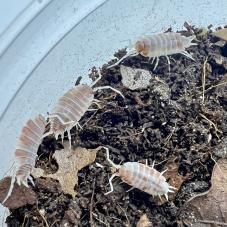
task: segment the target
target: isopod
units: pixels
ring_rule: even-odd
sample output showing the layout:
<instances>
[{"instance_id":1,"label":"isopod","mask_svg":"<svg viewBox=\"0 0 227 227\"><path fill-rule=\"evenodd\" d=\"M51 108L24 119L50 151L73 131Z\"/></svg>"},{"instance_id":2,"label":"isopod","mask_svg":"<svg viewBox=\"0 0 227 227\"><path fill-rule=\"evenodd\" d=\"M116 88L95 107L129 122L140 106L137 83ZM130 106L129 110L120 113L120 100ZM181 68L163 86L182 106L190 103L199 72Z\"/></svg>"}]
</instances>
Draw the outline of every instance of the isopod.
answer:
<instances>
[{"instance_id":1,"label":"isopod","mask_svg":"<svg viewBox=\"0 0 227 227\"><path fill-rule=\"evenodd\" d=\"M35 164L37 153L38 148L42 140L42 137L45 130L46 125L46 121L44 117L42 115L38 115L34 120L29 119L26 124L22 129L19 137L14 155L16 163L16 171L13 175L11 179L11 182L10 187L6 196L3 202L1 203L3 203L8 199L12 192L15 180L18 184L19 185L23 184L24 186L28 187L27 181L28 179L34 184L32 179L30 175Z\"/></svg>"},{"instance_id":2,"label":"isopod","mask_svg":"<svg viewBox=\"0 0 227 227\"><path fill-rule=\"evenodd\" d=\"M121 92L115 89L110 86L104 86L100 87L92 88L101 78L100 72L98 71L99 75L98 79L90 86L81 84L78 85L68 91L58 100L57 105L53 109L52 113L49 115L50 123L50 131L44 134L43 138L44 137L53 133L56 139L57 139L59 135L63 138L64 136L64 132L67 131L69 142L71 148L71 136L70 131L74 126L81 127L79 123L80 119L84 115L86 111L88 111L92 103L96 103L94 97L95 91L103 89L111 89L119 94L124 98Z\"/></svg>"},{"instance_id":3,"label":"isopod","mask_svg":"<svg viewBox=\"0 0 227 227\"><path fill-rule=\"evenodd\" d=\"M112 181L115 176L117 176L121 177L122 181L130 185L134 188L137 188L145 192L154 196L159 196L161 199L161 194L162 196L163 194L168 201L168 192L175 192L170 189L176 189L168 184L163 174L166 170L162 172L161 173L154 169L154 161L152 167L150 167L147 165L141 163L135 162L127 162L122 165L116 165L111 159L110 161L109 153L109 149L105 147L104 148L106 149L107 157L108 162L113 166L113 175L110 177L109 182L111 190L104 195L106 195L112 192L113 192L113 188Z\"/></svg>"},{"instance_id":4,"label":"isopod","mask_svg":"<svg viewBox=\"0 0 227 227\"><path fill-rule=\"evenodd\" d=\"M110 68L117 65L126 58L130 56L135 56L139 54L150 59L153 58L152 63L156 60L156 65L155 63L154 70L155 70L158 65L159 61L159 57L164 56L165 56L169 65L170 65L170 61L168 55L179 54L177 53L182 54L191 59L194 60L194 59L185 49L191 46L192 45L197 45L196 43L192 43L192 42L195 38L195 36L186 37L174 32L169 32L165 33L157 34L150 36L146 36L137 41L133 46L133 48L124 56L120 59L114 64L108 67L109 68Z\"/></svg>"}]
</instances>

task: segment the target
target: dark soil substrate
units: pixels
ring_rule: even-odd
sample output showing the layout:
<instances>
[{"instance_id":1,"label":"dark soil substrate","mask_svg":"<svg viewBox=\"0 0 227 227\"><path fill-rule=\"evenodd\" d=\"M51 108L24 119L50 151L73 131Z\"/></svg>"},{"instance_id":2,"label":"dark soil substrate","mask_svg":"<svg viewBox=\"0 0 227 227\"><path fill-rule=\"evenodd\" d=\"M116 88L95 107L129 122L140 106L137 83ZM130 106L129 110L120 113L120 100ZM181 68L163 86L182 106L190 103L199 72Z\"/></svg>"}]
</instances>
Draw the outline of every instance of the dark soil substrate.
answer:
<instances>
[{"instance_id":1,"label":"dark soil substrate","mask_svg":"<svg viewBox=\"0 0 227 227\"><path fill-rule=\"evenodd\" d=\"M37 210L46 209L45 217L50 226L62 226L66 223L71 226L135 226L141 215L145 212L154 226L174 226L180 225L185 222L180 217L180 211L185 202L194 195L209 190L211 175L214 164L212 157L217 160L221 156L214 152L221 145L227 134L227 94L224 86L219 86L209 89L205 94L205 102L202 104L202 75L204 63L207 57L208 66L206 70L206 89L223 81L226 70L226 66L217 60L222 56L227 56L226 48L215 44L219 39L213 37L210 32L204 36L197 36L197 46L192 46L186 50L194 56L195 62L180 54L172 56L170 74L165 57L161 57L157 69L153 71L154 65L150 64L146 58L140 56L127 58L122 64L131 67L146 69L163 81L169 86L170 92L167 96L163 95L163 91L153 79L149 88L140 90L132 91L124 87L121 82L121 77L119 66L109 69L104 65L102 69L103 78L97 86L104 85L109 85L121 91L125 95L125 100L119 95L108 90L103 90L96 93L95 98L100 100L102 108L95 112L87 112L81 120L80 124L88 123L79 131L75 128L71 129L73 147L81 146L87 148L95 148L102 145L110 148L111 159L117 164L129 161L143 161L147 158L150 165L154 159L158 164L154 167L159 171L163 171L168 160L172 160L178 165L178 174L187 177L178 191L176 197L160 205L157 199L137 189L126 192L131 186L121 182L120 177L113 180L114 192L107 196L103 194L109 190L108 180L111 175L110 165L106 160L106 155L103 149L97 153L96 162L101 163L105 168L100 168L94 163L86 167L79 172L79 184L74 188L78 193L74 201L70 195L65 195L61 190L60 184L54 180L42 178L36 179L34 191L37 193L38 201L36 205L23 207L12 211L6 220L9 226L41 226L45 226L44 220ZM36 164L50 173L57 171L57 164L52 158L54 151L62 148L61 139L57 141L52 137L44 138L38 152L40 159ZM198 34L200 30L191 28L181 33L187 35ZM120 50L116 56L120 57L126 54L125 50ZM202 116L204 116L215 124L218 130ZM65 140L69 139L65 134Z\"/></svg>"}]
</instances>

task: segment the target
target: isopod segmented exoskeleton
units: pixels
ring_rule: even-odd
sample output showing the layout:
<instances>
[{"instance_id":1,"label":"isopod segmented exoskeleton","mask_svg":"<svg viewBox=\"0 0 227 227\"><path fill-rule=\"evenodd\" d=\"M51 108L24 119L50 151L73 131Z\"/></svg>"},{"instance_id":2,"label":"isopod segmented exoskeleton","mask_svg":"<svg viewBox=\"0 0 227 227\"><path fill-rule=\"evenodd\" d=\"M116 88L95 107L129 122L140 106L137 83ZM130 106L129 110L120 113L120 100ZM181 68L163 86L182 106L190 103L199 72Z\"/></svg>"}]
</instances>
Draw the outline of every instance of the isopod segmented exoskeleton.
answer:
<instances>
[{"instance_id":1,"label":"isopod segmented exoskeleton","mask_svg":"<svg viewBox=\"0 0 227 227\"><path fill-rule=\"evenodd\" d=\"M15 180L20 185L22 184L28 187L27 181L28 179L33 183L31 176L30 178L30 173L31 173L36 161L37 153L38 148L42 140L42 137L45 130L46 125L46 121L44 117L42 115L38 115L34 120L29 119L26 124L22 129L17 143L16 149L14 154L16 163L16 171L13 175L11 179L11 182L10 187L6 196L2 204L8 199L12 192Z\"/></svg>"},{"instance_id":2,"label":"isopod segmented exoskeleton","mask_svg":"<svg viewBox=\"0 0 227 227\"><path fill-rule=\"evenodd\" d=\"M139 54L140 54L145 57L149 57L149 61L152 57L152 64L156 58L156 63L154 69L155 70L158 65L159 61L159 57L164 56L166 57L169 65L170 65L170 61L168 55L177 54L182 54L191 59L194 60L193 58L185 49L191 46L192 45L197 45L194 43L192 43L192 40L195 39L195 36L186 37L181 35L182 34L171 32L166 32L168 33L163 33L150 36L146 36L135 43L133 48L124 56L120 59L114 64L108 67L109 68L110 68L117 65L126 58L130 56L135 56Z\"/></svg>"},{"instance_id":3,"label":"isopod segmented exoskeleton","mask_svg":"<svg viewBox=\"0 0 227 227\"><path fill-rule=\"evenodd\" d=\"M175 192L170 189L176 189L168 184L163 174L165 171L161 172L161 173L154 169L154 162L151 168L147 165L141 163L135 162L127 162L122 165L118 165L114 164L112 160L110 160L109 155L109 149L105 147L104 148L106 149L108 162L114 167L113 174L110 178L109 181L110 186L111 190L104 195L106 195L112 192L113 192L113 188L112 181L115 176L117 176L121 177L122 181L125 182L130 185L134 188L137 188L145 192L154 196L159 196L164 195L168 201L168 192Z\"/></svg>"},{"instance_id":4,"label":"isopod segmented exoskeleton","mask_svg":"<svg viewBox=\"0 0 227 227\"><path fill-rule=\"evenodd\" d=\"M80 126L79 121L81 118L89 108L93 102L95 103L94 95L95 91L103 89L111 89L120 94L124 98L121 92L115 89L110 86L104 86L100 87L92 88L101 78L100 72L98 70L99 78L90 86L81 84L76 86L65 93L58 101L56 106L54 107L52 112L49 117L50 121L50 131L44 134L44 137L51 134L55 134L56 140L60 134L63 140L64 132L67 130L70 147L71 145L71 137L70 130L75 126Z\"/></svg>"}]
</instances>

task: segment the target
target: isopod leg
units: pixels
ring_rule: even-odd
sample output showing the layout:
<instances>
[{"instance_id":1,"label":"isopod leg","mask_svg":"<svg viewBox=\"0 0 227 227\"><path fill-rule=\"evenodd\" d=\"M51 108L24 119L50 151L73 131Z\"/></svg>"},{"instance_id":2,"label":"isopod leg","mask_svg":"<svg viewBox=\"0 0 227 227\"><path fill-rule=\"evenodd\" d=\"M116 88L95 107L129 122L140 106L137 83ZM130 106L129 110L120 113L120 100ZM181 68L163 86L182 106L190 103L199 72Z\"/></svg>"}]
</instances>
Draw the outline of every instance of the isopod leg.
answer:
<instances>
[{"instance_id":1,"label":"isopod leg","mask_svg":"<svg viewBox=\"0 0 227 227\"><path fill-rule=\"evenodd\" d=\"M168 65L169 75L170 73L170 60L168 56L166 54L165 58L166 57Z\"/></svg>"},{"instance_id":2,"label":"isopod leg","mask_svg":"<svg viewBox=\"0 0 227 227\"><path fill-rule=\"evenodd\" d=\"M56 115L52 115L48 118L57 118L63 125L74 124L76 123L73 121L71 121L65 122L60 116Z\"/></svg>"},{"instance_id":3,"label":"isopod leg","mask_svg":"<svg viewBox=\"0 0 227 227\"><path fill-rule=\"evenodd\" d=\"M136 56L139 54L134 50L130 50L127 54L120 59L115 63L112 65L107 67L108 69L113 67L117 65L125 59L130 56L133 57L131 56Z\"/></svg>"},{"instance_id":4,"label":"isopod leg","mask_svg":"<svg viewBox=\"0 0 227 227\"><path fill-rule=\"evenodd\" d=\"M29 186L27 182L27 178L23 177L23 179L21 179L17 182L20 182L20 184L18 183L20 186L21 184L21 183L26 187L28 188Z\"/></svg>"},{"instance_id":5,"label":"isopod leg","mask_svg":"<svg viewBox=\"0 0 227 227\"><path fill-rule=\"evenodd\" d=\"M186 51L181 51L180 53L185 56L189 58L194 61L196 60Z\"/></svg>"},{"instance_id":6,"label":"isopod leg","mask_svg":"<svg viewBox=\"0 0 227 227\"><path fill-rule=\"evenodd\" d=\"M10 186L7 194L5 198L2 202L3 205L11 195L13 190L14 185L16 178L15 173L11 178Z\"/></svg>"},{"instance_id":7,"label":"isopod leg","mask_svg":"<svg viewBox=\"0 0 227 227\"><path fill-rule=\"evenodd\" d=\"M100 104L99 106L100 100L96 99L93 99L92 105L93 104L97 105L98 109L101 109L102 108Z\"/></svg>"},{"instance_id":8,"label":"isopod leg","mask_svg":"<svg viewBox=\"0 0 227 227\"><path fill-rule=\"evenodd\" d=\"M151 64L153 64L156 58L157 57L153 57Z\"/></svg>"},{"instance_id":9,"label":"isopod leg","mask_svg":"<svg viewBox=\"0 0 227 227\"><path fill-rule=\"evenodd\" d=\"M171 190L170 189L177 190L178 190L178 189L174 187L169 185L169 187L167 188L169 188L169 192L175 192Z\"/></svg>"},{"instance_id":10,"label":"isopod leg","mask_svg":"<svg viewBox=\"0 0 227 227\"><path fill-rule=\"evenodd\" d=\"M154 67L153 71L157 68L159 61L159 57L157 57L156 63Z\"/></svg>"},{"instance_id":11,"label":"isopod leg","mask_svg":"<svg viewBox=\"0 0 227 227\"><path fill-rule=\"evenodd\" d=\"M93 109L89 109L86 111L92 112L93 111L97 111L99 109L95 109L91 108Z\"/></svg>"},{"instance_id":12,"label":"isopod leg","mask_svg":"<svg viewBox=\"0 0 227 227\"><path fill-rule=\"evenodd\" d=\"M103 147L106 151L107 156L107 160L113 167L118 168L120 167L117 165L110 159L109 154L109 149L107 147Z\"/></svg>"},{"instance_id":13,"label":"isopod leg","mask_svg":"<svg viewBox=\"0 0 227 227\"><path fill-rule=\"evenodd\" d=\"M64 133L63 131L60 135L62 140L62 144L63 144L64 138Z\"/></svg>"},{"instance_id":14,"label":"isopod leg","mask_svg":"<svg viewBox=\"0 0 227 227\"><path fill-rule=\"evenodd\" d=\"M109 193L113 192L114 188L113 190L113 186L112 181L115 176L116 176L118 175L114 174L109 178L109 182L111 190L104 194L104 195L111 194Z\"/></svg>"},{"instance_id":15,"label":"isopod leg","mask_svg":"<svg viewBox=\"0 0 227 227\"><path fill-rule=\"evenodd\" d=\"M197 36L193 35L189 37L186 37L188 41L188 46L197 45L197 43L192 43L192 42L196 37Z\"/></svg>"},{"instance_id":16,"label":"isopod leg","mask_svg":"<svg viewBox=\"0 0 227 227\"><path fill-rule=\"evenodd\" d=\"M69 129L67 129L67 131L69 142L69 147L71 150L71 134Z\"/></svg>"},{"instance_id":17,"label":"isopod leg","mask_svg":"<svg viewBox=\"0 0 227 227\"><path fill-rule=\"evenodd\" d=\"M95 110L101 109L101 105L100 107L99 103L93 101L93 105L94 104L98 106L98 109Z\"/></svg>"},{"instance_id":18,"label":"isopod leg","mask_svg":"<svg viewBox=\"0 0 227 227\"><path fill-rule=\"evenodd\" d=\"M163 171L161 173L162 176L168 169L167 169Z\"/></svg>"},{"instance_id":19,"label":"isopod leg","mask_svg":"<svg viewBox=\"0 0 227 227\"><path fill-rule=\"evenodd\" d=\"M35 185L32 177L30 175L28 178L31 183L33 186L34 188L35 186Z\"/></svg>"},{"instance_id":20,"label":"isopod leg","mask_svg":"<svg viewBox=\"0 0 227 227\"><path fill-rule=\"evenodd\" d=\"M121 95L124 99L125 98L122 93L118 90L110 86L100 86L102 87L97 87L92 90L94 91L108 89L110 89Z\"/></svg>"},{"instance_id":21,"label":"isopod leg","mask_svg":"<svg viewBox=\"0 0 227 227\"><path fill-rule=\"evenodd\" d=\"M48 131L50 132L45 132L47 133L43 134L42 138L44 138L54 133L52 131Z\"/></svg>"},{"instance_id":22,"label":"isopod leg","mask_svg":"<svg viewBox=\"0 0 227 227\"><path fill-rule=\"evenodd\" d=\"M155 159L152 164L152 168L153 170L155 163Z\"/></svg>"},{"instance_id":23,"label":"isopod leg","mask_svg":"<svg viewBox=\"0 0 227 227\"><path fill-rule=\"evenodd\" d=\"M146 167L148 164L148 160L146 158L145 163Z\"/></svg>"}]
</instances>

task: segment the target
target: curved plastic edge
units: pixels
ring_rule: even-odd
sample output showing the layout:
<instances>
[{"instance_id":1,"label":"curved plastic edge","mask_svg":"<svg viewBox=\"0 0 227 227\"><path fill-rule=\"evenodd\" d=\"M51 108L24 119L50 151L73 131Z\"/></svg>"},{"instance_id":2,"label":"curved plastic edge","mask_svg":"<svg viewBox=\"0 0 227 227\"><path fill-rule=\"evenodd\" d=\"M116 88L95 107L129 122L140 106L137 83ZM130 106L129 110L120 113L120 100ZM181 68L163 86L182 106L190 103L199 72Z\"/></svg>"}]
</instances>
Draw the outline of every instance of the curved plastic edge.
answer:
<instances>
[{"instance_id":1,"label":"curved plastic edge","mask_svg":"<svg viewBox=\"0 0 227 227\"><path fill-rule=\"evenodd\" d=\"M0 96L4 97L0 105L0 120L2 120L4 115L7 111L8 108L20 89L30 76L37 67L53 48L76 26L81 22L91 13L103 4L109 0L102 0L84 1L84 4L81 4L81 1L67 1L64 5L61 1L52 0L47 7L42 10L42 15L45 11L49 17L46 24L44 28L45 30L44 35L37 36L33 34L31 34L32 43L26 43L26 47L25 50L22 50L20 44L20 40L22 40L23 35L27 36L31 29L34 29L34 23L36 25L40 19L39 16L36 18L26 27L23 30L4 53L0 60L0 66L3 65L2 72L5 77L0 78L1 88L0 92ZM62 15L51 15L53 9L58 6L62 7ZM11 66L4 66L4 57L7 56L6 59L11 57L13 62ZM73 4L77 6L77 12L70 14L68 8L72 8ZM51 35L51 39L46 32L47 30ZM33 51L38 49L36 48L40 48L38 53ZM60 29L55 29L57 25ZM49 10L51 14L48 14ZM40 12L40 17L42 16ZM6 53L9 52L10 54Z\"/></svg>"},{"instance_id":2,"label":"curved plastic edge","mask_svg":"<svg viewBox=\"0 0 227 227\"><path fill-rule=\"evenodd\" d=\"M23 30L39 13L41 11L53 0L44 0L42 1L33 1L28 4L16 17L3 32L0 36L0 57L4 55L4 53L10 45L17 37Z\"/></svg>"}]
</instances>

